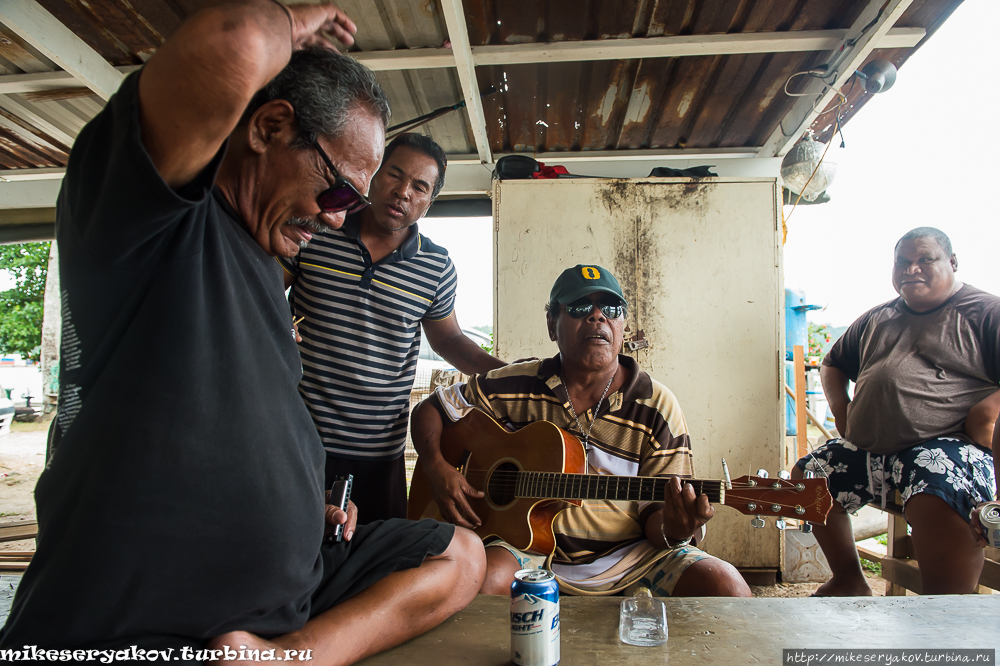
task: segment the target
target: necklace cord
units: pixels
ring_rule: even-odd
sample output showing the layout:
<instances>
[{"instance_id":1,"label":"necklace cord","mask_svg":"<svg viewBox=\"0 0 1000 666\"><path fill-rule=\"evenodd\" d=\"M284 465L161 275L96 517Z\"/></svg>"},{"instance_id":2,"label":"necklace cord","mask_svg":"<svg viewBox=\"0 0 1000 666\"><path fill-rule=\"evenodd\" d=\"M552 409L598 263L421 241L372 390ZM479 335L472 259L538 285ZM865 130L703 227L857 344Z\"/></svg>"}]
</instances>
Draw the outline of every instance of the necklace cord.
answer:
<instances>
[{"instance_id":1,"label":"necklace cord","mask_svg":"<svg viewBox=\"0 0 1000 666\"><path fill-rule=\"evenodd\" d=\"M617 368L605 388L594 410L594 416L590 423L589 427L585 433L572 401L568 385L560 373L560 380L566 391L570 413L573 417L579 431L583 436L582 443L584 447L585 453L589 459L590 446L589 443L590 435L599 415L599 411L608 392L610 387L617 375Z\"/></svg>"}]
</instances>

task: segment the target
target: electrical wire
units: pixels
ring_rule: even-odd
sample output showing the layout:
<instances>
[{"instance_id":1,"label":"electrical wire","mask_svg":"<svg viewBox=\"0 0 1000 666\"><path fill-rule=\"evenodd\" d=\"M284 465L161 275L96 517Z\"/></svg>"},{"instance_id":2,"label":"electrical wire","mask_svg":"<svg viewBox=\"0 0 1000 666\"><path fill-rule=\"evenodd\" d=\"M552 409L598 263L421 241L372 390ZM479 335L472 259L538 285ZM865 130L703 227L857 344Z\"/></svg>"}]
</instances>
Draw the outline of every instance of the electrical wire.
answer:
<instances>
[{"instance_id":1,"label":"electrical wire","mask_svg":"<svg viewBox=\"0 0 1000 666\"><path fill-rule=\"evenodd\" d=\"M878 22L882 15L885 7L883 6L878 12L871 22L868 23L854 39L848 41L846 45L852 47Z\"/></svg>"},{"instance_id":2,"label":"electrical wire","mask_svg":"<svg viewBox=\"0 0 1000 666\"><path fill-rule=\"evenodd\" d=\"M828 143L820 159L809 178L801 190L789 214L785 216L782 210L783 244L787 237L787 224L802 198L804 192L816 174L826 155L832 144L832 135L831 139ZM849 98L842 91L836 90L839 99L838 103L834 108L821 112L817 117L831 112L836 111L835 128L834 134L841 133L841 148L845 146L842 130L841 110ZM853 92L853 82L851 88L848 93Z\"/></svg>"},{"instance_id":3,"label":"electrical wire","mask_svg":"<svg viewBox=\"0 0 1000 666\"><path fill-rule=\"evenodd\" d=\"M807 75L822 79L823 77L808 70L794 73L787 79L784 85L784 91L787 96L794 97L802 97L814 95L822 95L822 92L816 92L794 93L788 91L787 86L796 76Z\"/></svg>"},{"instance_id":4,"label":"electrical wire","mask_svg":"<svg viewBox=\"0 0 1000 666\"><path fill-rule=\"evenodd\" d=\"M792 74L786 81L783 88L786 95L792 97L803 97L815 95L817 98L813 103L812 110L817 116L821 116L834 110L818 111L816 105L829 87L821 91L816 92L794 93L789 92L787 87L791 80L797 76L802 75L808 75L823 80L824 76L807 70ZM785 132L783 125L779 121L779 127L783 135L787 137L792 135ZM837 91L841 98L841 105L846 99L843 94Z\"/></svg>"}]
</instances>

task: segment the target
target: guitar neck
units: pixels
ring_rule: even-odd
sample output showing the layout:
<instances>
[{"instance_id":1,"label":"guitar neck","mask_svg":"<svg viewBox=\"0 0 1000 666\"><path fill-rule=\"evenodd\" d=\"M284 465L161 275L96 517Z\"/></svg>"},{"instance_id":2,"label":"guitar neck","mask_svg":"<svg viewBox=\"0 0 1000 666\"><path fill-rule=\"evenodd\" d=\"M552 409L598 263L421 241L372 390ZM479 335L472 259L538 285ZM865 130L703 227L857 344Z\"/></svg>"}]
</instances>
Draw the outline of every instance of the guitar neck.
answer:
<instances>
[{"instance_id":1,"label":"guitar neck","mask_svg":"<svg viewBox=\"0 0 1000 666\"><path fill-rule=\"evenodd\" d=\"M515 497L574 500L663 501L666 485L671 479L660 477L641 477L521 471L518 475L514 491ZM706 494L712 503L725 503L725 486L722 480L682 479L683 483L693 485L696 494Z\"/></svg>"}]
</instances>

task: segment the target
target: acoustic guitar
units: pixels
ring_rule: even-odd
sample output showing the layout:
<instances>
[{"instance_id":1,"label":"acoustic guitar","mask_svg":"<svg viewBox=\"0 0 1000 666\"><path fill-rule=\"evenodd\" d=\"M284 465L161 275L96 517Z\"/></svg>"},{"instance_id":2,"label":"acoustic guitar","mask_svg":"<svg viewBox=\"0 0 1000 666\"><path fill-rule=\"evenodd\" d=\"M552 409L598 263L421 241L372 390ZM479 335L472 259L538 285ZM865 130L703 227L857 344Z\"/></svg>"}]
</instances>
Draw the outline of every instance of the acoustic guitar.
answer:
<instances>
[{"instance_id":1,"label":"acoustic guitar","mask_svg":"<svg viewBox=\"0 0 1000 666\"><path fill-rule=\"evenodd\" d=\"M586 454L580 439L549 422L536 422L512 433L481 411L475 410L456 423L445 422L439 447L445 460L463 474L472 487L485 493L485 498L466 498L483 523L474 531L481 537L498 536L519 550L548 555L556 548L552 524L558 513L587 499L663 501L667 477L637 477L587 474ZM824 524L833 503L825 478L790 480L743 476L729 483L721 480L685 479L684 483L692 483L697 494L706 494L711 502L728 506L748 515L789 517ZM408 504L408 519L441 518L419 457L412 478Z\"/></svg>"}]
</instances>

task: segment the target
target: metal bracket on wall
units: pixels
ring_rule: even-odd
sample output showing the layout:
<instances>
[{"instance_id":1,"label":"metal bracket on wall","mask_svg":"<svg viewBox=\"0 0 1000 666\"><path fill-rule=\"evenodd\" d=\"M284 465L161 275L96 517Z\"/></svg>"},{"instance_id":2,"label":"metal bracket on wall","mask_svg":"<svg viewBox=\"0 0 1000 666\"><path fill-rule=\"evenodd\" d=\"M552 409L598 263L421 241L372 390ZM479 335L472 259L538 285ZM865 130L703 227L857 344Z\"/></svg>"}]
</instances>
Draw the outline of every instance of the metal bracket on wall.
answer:
<instances>
[{"instance_id":1,"label":"metal bracket on wall","mask_svg":"<svg viewBox=\"0 0 1000 666\"><path fill-rule=\"evenodd\" d=\"M632 339L624 341L626 346L630 351L636 351L650 347L649 346L649 342L644 337L644 331L640 329Z\"/></svg>"}]
</instances>

